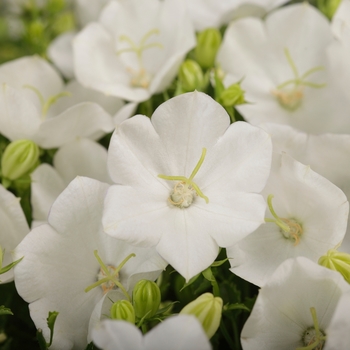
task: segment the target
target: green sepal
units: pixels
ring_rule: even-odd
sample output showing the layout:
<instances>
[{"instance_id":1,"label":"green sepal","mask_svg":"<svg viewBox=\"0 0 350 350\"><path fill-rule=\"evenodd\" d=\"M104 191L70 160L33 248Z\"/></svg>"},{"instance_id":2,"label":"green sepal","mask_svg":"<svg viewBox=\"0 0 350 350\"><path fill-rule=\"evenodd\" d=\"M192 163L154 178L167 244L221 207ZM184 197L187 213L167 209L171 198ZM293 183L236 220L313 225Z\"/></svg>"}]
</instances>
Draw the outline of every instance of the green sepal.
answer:
<instances>
[{"instance_id":1,"label":"green sepal","mask_svg":"<svg viewBox=\"0 0 350 350\"><path fill-rule=\"evenodd\" d=\"M244 310L249 312L251 311L246 305L242 303L237 303L231 304L227 303L229 304L224 305L223 310L223 312L233 310Z\"/></svg>"},{"instance_id":2,"label":"green sepal","mask_svg":"<svg viewBox=\"0 0 350 350\"><path fill-rule=\"evenodd\" d=\"M228 258L226 258L222 260L214 261L211 265L211 267L218 267L222 265L227 261L228 261Z\"/></svg>"},{"instance_id":3,"label":"green sepal","mask_svg":"<svg viewBox=\"0 0 350 350\"><path fill-rule=\"evenodd\" d=\"M9 271L10 270L16 265L23 259L23 257L15 261L0 269L0 274L3 274ZM1 266L2 264L2 256L1 258Z\"/></svg>"},{"instance_id":4,"label":"green sepal","mask_svg":"<svg viewBox=\"0 0 350 350\"><path fill-rule=\"evenodd\" d=\"M13 315L12 311L10 310L12 309L7 308L3 305L1 305L0 308L0 315Z\"/></svg>"},{"instance_id":5,"label":"green sepal","mask_svg":"<svg viewBox=\"0 0 350 350\"><path fill-rule=\"evenodd\" d=\"M54 331L54 327L56 320L57 317L59 313L55 311L50 312L50 310L48 315L47 322L48 327L50 330L50 342L48 343L48 347L50 347L52 343L53 339Z\"/></svg>"},{"instance_id":6,"label":"green sepal","mask_svg":"<svg viewBox=\"0 0 350 350\"><path fill-rule=\"evenodd\" d=\"M218 284L213 273L212 272L211 267L209 267L203 271L202 272L203 277L208 280L211 284L213 288L213 294L215 297L219 297L220 296L220 292Z\"/></svg>"},{"instance_id":7,"label":"green sepal","mask_svg":"<svg viewBox=\"0 0 350 350\"><path fill-rule=\"evenodd\" d=\"M187 287L194 283L198 278L198 277L202 274L200 273L191 278L188 282L184 284L182 288L181 287L180 292Z\"/></svg>"},{"instance_id":8,"label":"green sepal","mask_svg":"<svg viewBox=\"0 0 350 350\"><path fill-rule=\"evenodd\" d=\"M42 329L38 328L40 329L37 329L36 336L37 342L38 340L40 350L47 350L48 348L48 344L47 344L45 339L42 333Z\"/></svg>"}]
</instances>

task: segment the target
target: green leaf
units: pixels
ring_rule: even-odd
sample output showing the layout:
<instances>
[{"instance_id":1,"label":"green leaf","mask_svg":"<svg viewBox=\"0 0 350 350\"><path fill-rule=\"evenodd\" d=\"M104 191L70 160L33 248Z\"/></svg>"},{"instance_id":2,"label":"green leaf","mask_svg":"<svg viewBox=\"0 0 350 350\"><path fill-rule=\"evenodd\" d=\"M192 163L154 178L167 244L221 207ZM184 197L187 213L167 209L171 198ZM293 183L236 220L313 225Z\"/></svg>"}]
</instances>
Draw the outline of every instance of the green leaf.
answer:
<instances>
[{"instance_id":1,"label":"green leaf","mask_svg":"<svg viewBox=\"0 0 350 350\"><path fill-rule=\"evenodd\" d=\"M208 267L208 268L203 271L202 270L202 275L210 282L216 281L215 280L215 278L212 272L211 267Z\"/></svg>"},{"instance_id":2,"label":"green leaf","mask_svg":"<svg viewBox=\"0 0 350 350\"><path fill-rule=\"evenodd\" d=\"M38 341L40 350L47 350L48 348L48 344L47 344L45 339L42 333L42 329L38 328L40 329L37 329L36 337Z\"/></svg>"},{"instance_id":3,"label":"green leaf","mask_svg":"<svg viewBox=\"0 0 350 350\"><path fill-rule=\"evenodd\" d=\"M245 304L241 303L236 303L234 304L228 304L224 305L223 310L223 312L231 310L244 310L249 312L251 311Z\"/></svg>"},{"instance_id":4,"label":"green leaf","mask_svg":"<svg viewBox=\"0 0 350 350\"><path fill-rule=\"evenodd\" d=\"M187 287L195 282L200 275L202 273L200 273L190 279L189 282L185 283L183 287L180 290L180 292Z\"/></svg>"},{"instance_id":5,"label":"green leaf","mask_svg":"<svg viewBox=\"0 0 350 350\"><path fill-rule=\"evenodd\" d=\"M225 263L227 260L228 262L228 258L225 259L217 261L214 261L211 266L212 267L218 267Z\"/></svg>"},{"instance_id":6,"label":"green leaf","mask_svg":"<svg viewBox=\"0 0 350 350\"><path fill-rule=\"evenodd\" d=\"M7 308L3 305L1 305L0 308L0 315L13 315L12 311L10 310L12 309Z\"/></svg>"}]
</instances>

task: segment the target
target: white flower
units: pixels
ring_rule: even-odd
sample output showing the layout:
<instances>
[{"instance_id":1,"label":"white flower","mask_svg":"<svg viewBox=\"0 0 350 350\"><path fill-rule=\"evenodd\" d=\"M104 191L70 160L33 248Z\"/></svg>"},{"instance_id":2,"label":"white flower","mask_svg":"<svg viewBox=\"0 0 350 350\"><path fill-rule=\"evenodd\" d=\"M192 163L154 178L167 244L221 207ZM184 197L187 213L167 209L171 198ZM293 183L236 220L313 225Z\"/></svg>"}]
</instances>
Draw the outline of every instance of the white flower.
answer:
<instances>
[{"instance_id":1,"label":"white flower","mask_svg":"<svg viewBox=\"0 0 350 350\"><path fill-rule=\"evenodd\" d=\"M321 349L324 342L323 337L328 335L328 328L338 302L344 292L349 291L350 287L339 273L322 267L303 257L289 259L279 266L270 279L261 289L250 316L243 328L241 336L241 342L244 350L266 349L271 350L292 349L301 348L315 343L314 349ZM315 344L319 337L319 344Z\"/></svg>"},{"instance_id":2,"label":"white flower","mask_svg":"<svg viewBox=\"0 0 350 350\"><path fill-rule=\"evenodd\" d=\"M140 330L128 322L122 321L105 320L97 327L92 332L92 337L95 344L102 349L107 350L188 350L210 350L211 346L199 322L194 316L186 315L179 315L170 317L143 336Z\"/></svg>"},{"instance_id":3,"label":"white flower","mask_svg":"<svg viewBox=\"0 0 350 350\"><path fill-rule=\"evenodd\" d=\"M245 99L251 103L236 106L240 113L250 122L257 125L263 122L271 122L290 125L306 131L315 133L336 131L345 132L339 125L339 119L343 118L342 108L338 99L338 92L332 82L331 75L327 70L328 66L327 47L334 41L328 21L319 11L307 3L285 6L273 12L264 21L254 18L246 18L232 23L226 31L222 46L218 53L217 60L227 75L225 85L242 79L241 87L246 92ZM350 123L347 130L350 131Z\"/></svg>"},{"instance_id":4,"label":"white flower","mask_svg":"<svg viewBox=\"0 0 350 350\"><path fill-rule=\"evenodd\" d=\"M117 286L129 294L137 281L144 278L154 280L166 266L165 262L151 249L136 248L108 236L102 231L101 221L103 202L108 185L89 178L77 177L60 195L52 206L48 219L48 223L37 227L29 233L16 249L15 258L25 256L15 269L15 283L19 294L28 302L31 316L37 328L42 328L44 336L48 339L49 331L45 321L49 311L59 311L55 327L54 341L51 349L83 349L87 344L88 325L92 311L104 294L114 290ZM107 274L106 270L114 277L97 286Z\"/></svg>"},{"instance_id":5,"label":"white flower","mask_svg":"<svg viewBox=\"0 0 350 350\"><path fill-rule=\"evenodd\" d=\"M43 148L54 148L59 147L80 137L85 137L95 140L114 129L112 117L96 103L88 102L77 103L68 109L64 108L65 102L59 100L68 97L71 93L65 91L62 79L54 69L44 60L36 56L31 57L25 57L3 64L0 68L0 81L1 85L0 96L0 125L1 133L11 140L24 139L30 139ZM75 87L75 91L80 90Z\"/></svg>"},{"instance_id":6,"label":"white flower","mask_svg":"<svg viewBox=\"0 0 350 350\"><path fill-rule=\"evenodd\" d=\"M224 109L206 94L195 92L178 96L162 104L154 113L151 119L138 115L122 123L112 137L108 153L108 164L110 176L114 182L124 186L112 186L109 190L106 199L103 221L105 230L108 234L136 245L147 246L156 246L160 255L188 280L209 266L216 258L219 247L226 247L234 244L257 228L264 220L265 203L259 193L265 185L270 169L271 145L269 136L260 129L243 122L237 122L229 127L229 117Z\"/></svg>"},{"instance_id":7,"label":"white flower","mask_svg":"<svg viewBox=\"0 0 350 350\"><path fill-rule=\"evenodd\" d=\"M29 231L28 225L20 204L20 198L16 198L12 193L8 191L0 184L0 220L1 224L0 233L0 249L5 250L5 253L3 257L2 268L12 263L16 259L12 259L12 253L15 248L21 241ZM0 275L0 281L3 283L9 282L13 280L13 268L9 271ZM19 260L22 257L18 257Z\"/></svg>"},{"instance_id":8,"label":"white flower","mask_svg":"<svg viewBox=\"0 0 350 350\"><path fill-rule=\"evenodd\" d=\"M350 197L350 169L348 160L350 159L350 135L325 134L315 135L305 133L292 128L286 125L268 124L264 124L260 126L271 135L274 153L285 152L302 163L310 165L312 169L329 180L342 190L349 199ZM347 232L340 250L350 253L350 219L349 217Z\"/></svg>"},{"instance_id":9,"label":"white flower","mask_svg":"<svg viewBox=\"0 0 350 350\"><path fill-rule=\"evenodd\" d=\"M186 54L195 44L195 38L192 26L186 12L184 1L176 0L145 0L141 2L137 0L122 1L111 1L103 10L98 22L88 24L76 37L73 44L75 71L76 77L84 86L131 101L139 102L146 100L153 94L163 92L175 77L179 66L182 62Z\"/></svg>"},{"instance_id":10,"label":"white flower","mask_svg":"<svg viewBox=\"0 0 350 350\"><path fill-rule=\"evenodd\" d=\"M237 275L259 286L264 285L278 266L284 261L291 257L304 256L317 263L319 258L328 251L341 243L346 231L349 208L349 204L344 193L329 181L315 172L308 166L303 165L287 155L282 153L282 156L275 156L276 159L266 186L262 193L269 203L269 207L266 212L266 224L260 226L257 230L234 246L227 249L227 255L230 259L231 271Z\"/></svg>"},{"instance_id":11,"label":"white flower","mask_svg":"<svg viewBox=\"0 0 350 350\"><path fill-rule=\"evenodd\" d=\"M261 17L274 8L286 3L289 0L223 0L219 1L213 0L187 0L188 9L196 31L201 31L207 28L212 27L218 28L223 25L228 24L230 21L239 17L252 16L261 16Z\"/></svg>"}]
</instances>

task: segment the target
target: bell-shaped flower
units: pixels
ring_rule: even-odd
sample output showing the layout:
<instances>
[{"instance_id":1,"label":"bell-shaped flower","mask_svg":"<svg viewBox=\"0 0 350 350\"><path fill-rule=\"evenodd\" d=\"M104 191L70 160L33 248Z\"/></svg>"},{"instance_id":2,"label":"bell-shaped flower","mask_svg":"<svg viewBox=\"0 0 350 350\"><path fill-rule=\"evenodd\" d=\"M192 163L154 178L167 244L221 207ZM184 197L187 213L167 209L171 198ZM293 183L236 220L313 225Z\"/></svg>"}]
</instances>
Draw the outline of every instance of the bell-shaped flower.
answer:
<instances>
[{"instance_id":1,"label":"bell-shaped flower","mask_svg":"<svg viewBox=\"0 0 350 350\"><path fill-rule=\"evenodd\" d=\"M327 48L334 40L328 20L317 9L305 2L281 8L268 15L265 21L255 18L245 18L234 22L227 28L221 48L217 56L217 62L226 74L224 85L228 86L235 82L242 80L241 87L246 92L245 99L250 102L236 107L247 121L257 125L263 122L270 122L289 125L312 133L329 132L350 132L350 122L346 131L340 126L343 122L343 116L342 107L338 99L338 91L332 81L328 66Z\"/></svg>"},{"instance_id":2,"label":"bell-shaped flower","mask_svg":"<svg viewBox=\"0 0 350 350\"><path fill-rule=\"evenodd\" d=\"M271 350L290 349L306 350L313 349L323 349L328 340L328 328L338 303L343 294L350 290L350 287L339 273L320 266L304 257L289 259L279 266L268 281L261 289L250 316L244 326L241 335L241 342L244 350L267 349ZM348 334L348 330L344 336Z\"/></svg>"},{"instance_id":3,"label":"bell-shaped flower","mask_svg":"<svg viewBox=\"0 0 350 350\"><path fill-rule=\"evenodd\" d=\"M346 232L349 209L349 204L344 193L328 180L315 172L308 166L303 165L286 154L283 154L274 161L267 184L262 193L269 204L266 213L265 224L260 226L257 230L234 246L227 249L227 255L230 260L232 272L244 279L259 286L263 286L279 265L289 258L304 256L317 263L319 258L333 248L341 243Z\"/></svg>"},{"instance_id":4,"label":"bell-shaped flower","mask_svg":"<svg viewBox=\"0 0 350 350\"><path fill-rule=\"evenodd\" d=\"M138 115L122 123L112 136L108 153L109 174L114 182L123 186L111 186L106 197L103 223L105 231L112 236L140 246L155 246L161 256L188 280L209 266L217 256L219 248L233 245L253 231L264 221L265 202L259 193L264 187L270 170L271 152L271 143L269 135L260 129L243 122L237 122L230 126L229 117L225 110L208 95L198 92L194 92L177 96L160 105L151 118Z\"/></svg>"},{"instance_id":5,"label":"bell-shaped flower","mask_svg":"<svg viewBox=\"0 0 350 350\"><path fill-rule=\"evenodd\" d=\"M140 330L135 326L126 321L105 320L92 331L92 338L95 344L100 348L106 350L189 350L208 350L212 349L211 345L202 328L199 322L194 316L186 315L177 315L169 318L159 324L143 336Z\"/></svg>"},{"instance_id":6,"label":"bell-shaped flower","mask_svg":"<svg viewBox=\"0 0 350 350\"><path fill-rule=\"evenodd\" d=\"M89 23L76 37L73 45L75 72L77 79L85 86L102 92L108 95L117 96L126 100L139 102L146 100L153 94L163 92L175 77L178 69L188 51L195 47L195 37L191 22L186 11L185 0L145 0L141 2L137 0L130 0L124 2L112 1L103 9L98 22Z\"/></svg>"},{"instance_id":7,"label":"bell-shaped flower","mask_svg":"<svg viewBox=\"0 0 350 350\"><path fill-rule=\"evenodd\" d=\"M274 154L278 154L281 152L285 152L301 163L310 165L314 171L328 179L343 191L348 198L350 198L350 165L348 161L350 158L350 135L332 134L331 133L316 135L308 134L286 125L270 124L264 124L260 126L271 135L273 146ZM350 219L349 217L347 231L340 250L350 253Z\"/></svg>"},{"instance_id":8,"label":"bell-shaped flower","mask_svg":"<svg viewBox=\"0 0 350 350\"><path fill-rule=\"evenodd\" d=\"M29 228L24 214L20 204L20 198L16 198L12 193L8 191L0 184L0 220L1 224L0 233L0 247L1 251L2 267L5 267L12 263L15 259L12 258L12 253L15 248L22 240L29 231ZM11 282L13 279L13 269L12 269L0 275L0 279L1 283ZM20 259L21 257L16 258Z\"/></svg>"},{"instance_id":9,"label":"bell-shaped flower","mask_svg":"<svg viewBox=\"0 0 350 350\"><path fill-rule=\"evenodd\" d=\"M32 230L18 246L15 251L15 258L24 257L15 267L15 281L18 292L29 304L30 314L37 328L41 328L46 339L50 336L45 320L49 311L59 312L56 322L52 349L82 349L86 347L89 321L93 309L103 296L113 292L121 292L128 298L136 282L141 279L156 279L166 265L154 249L137 248L110 237L103 232L101 222L104 199L108 185L89 178L77 177L59 196L51 208L47 223L39 226Z\"/></svg>"},{"instance_id":10,"label":"bell-shaped flower","mask_svg":"<svg viewBox=\"0 0 350 350\"><path fill-rule=\"evenodd\" d=\"M75 81L64 86L62 79L49 63L36 56L30 56L11 61L0 66L0 82L2 86L0 93L0 129L2 134L11 140L30 139L43 148L56 148L80 138L87 138L96 140L114 129L115 124L120 122L130 116L136 106L123 106L123 102L118 99L87 90Z\"/></svg>"},{"instance_id":11,"label":"bell-shaped flower","mask_svg":"<svg viewBox=\"0 0 350 350\"><path fill-rule=\"evenodd\" d=\"M268 12L277 7L287 2L289 0L227 0L223 1L209 0L187 0L188 9L196 31L201 31L210 27L218 28L239 17L252 16L263 16Z\"/></svg>"}]
</instances>

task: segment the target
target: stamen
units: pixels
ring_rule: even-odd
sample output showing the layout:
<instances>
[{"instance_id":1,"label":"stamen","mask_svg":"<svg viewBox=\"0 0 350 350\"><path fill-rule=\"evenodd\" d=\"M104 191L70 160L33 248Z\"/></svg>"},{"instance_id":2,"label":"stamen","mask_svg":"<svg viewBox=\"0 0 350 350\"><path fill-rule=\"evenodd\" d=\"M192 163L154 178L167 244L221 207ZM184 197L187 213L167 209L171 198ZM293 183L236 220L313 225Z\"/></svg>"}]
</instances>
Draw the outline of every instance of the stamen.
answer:
<instances>
[{"instance_id":1,"label":"stamen","mask_svg":"<svg viewBox=\"0 0 350 350\"><path fill-rule=\"evenodd\" d=\"M181 208L186 208L191 205L194 199L193 195L194 193L204 199L208 204L209 200L208 197L204 195L198 186L193 180L195 176L198 172L200 168L204 161L206 154L206 148L203 147L201 156L189 178L187 178L184 176L171 176L159 174L158 177L166 180L175 181L179 181L175 186L169 198L170 203Z\"/></svg>"},{"instance_id":2,"label":"stamen","mask_svg":"<svg viewBox=\"0 0 350 350\"><path fill-rule=\"evenodd\" d=\"M320 329L317 317L316 310L314 307L311 307L310 310L312 317L314 325L313 327L309 327L304 333L302 337L303 344L305 345L304 347L300 347L295 350L322 350L323 347L327 338L324 332Z\"/></svg>"},{"instance_id":3,"label":"stamen","mask_svg":"<svg viewBox=\"0 0 350 350\"><path fill-rule=\"evenodd\" d=\"M98 250L95 250L94 253L96 259L101 267L98 277L103 277L85 289L85 292L88 292L97 286L101 286L102 290L103 290L104 294L116 287L120 288L123 293L130 302L132 300L123 285L118 281L119 273L120 271L127 261L136 256L135 254L130 254L122 261L118 267L115 267L110 265L106 266L101 259L98 254Z\"/></svg>"}]
</instances>

